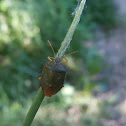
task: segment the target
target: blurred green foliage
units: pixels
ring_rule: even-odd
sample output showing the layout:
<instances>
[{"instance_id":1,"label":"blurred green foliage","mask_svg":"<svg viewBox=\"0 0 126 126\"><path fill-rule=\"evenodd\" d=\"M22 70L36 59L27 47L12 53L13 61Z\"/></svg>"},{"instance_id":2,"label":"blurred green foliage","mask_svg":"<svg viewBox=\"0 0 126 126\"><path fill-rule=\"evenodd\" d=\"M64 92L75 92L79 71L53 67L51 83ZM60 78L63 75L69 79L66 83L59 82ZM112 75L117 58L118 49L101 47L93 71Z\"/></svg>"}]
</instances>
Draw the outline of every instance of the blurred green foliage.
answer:
<instances>
[{"instance_id":1,"label":"blurred green foliage","mask_svg":"<svg viewBox=\"0 0 126 126\"><path fill-rule=\"evenodd\" d=\"M73 19L77 2L76 0L21 0L1 0L0 3L0 112L5 111L10 111L8 107L15 105L14 109L15 108L20 108L20 105L13 103L15 101L26 104L26 100L29 96L34 95L35 91L38 89L39 85L38 77L39 77L43 67L43 63L47 62L46 56L54 56L47 42L48 38L50 40L56 52L60 46L61 42L65 36L68 29ZM111 0L87 0L86 6L81 18L81 20L77 28L72 41L69 49L67 53L77 50L79 50L79 53L73 56L78 60L72 59L69 66L69 72L67 75L66 81L70 81L77 89L81 89L85 88L90 89L94 87L90 85L94 82L90 81L90 77L100 72L103 66L102 61L102 57L97 53L97 49L93 48L87 48L83 46L85 42L83 41L92 39L94 30L100 27L106 30L108 30L115 26L116 22L116 8ZM57 95L52 101L61 101ZM88 74L84 72L83 65L83 59L85 62L85 68ZM8 124L3 124L1 125L5 126Z\"/></svg>"}]
</instances>

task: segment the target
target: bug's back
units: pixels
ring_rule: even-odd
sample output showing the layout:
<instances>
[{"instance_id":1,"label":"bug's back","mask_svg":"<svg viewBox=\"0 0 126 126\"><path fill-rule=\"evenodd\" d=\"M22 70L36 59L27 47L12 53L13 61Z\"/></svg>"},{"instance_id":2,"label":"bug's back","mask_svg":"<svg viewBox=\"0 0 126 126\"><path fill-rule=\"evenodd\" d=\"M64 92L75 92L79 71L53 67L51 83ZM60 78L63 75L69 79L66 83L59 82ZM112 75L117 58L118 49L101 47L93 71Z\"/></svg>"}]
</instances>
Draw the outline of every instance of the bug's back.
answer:
<instances>
[{"instance_id":1,"label":"bug's back","mask_svg":"<svg viewBox=\"0 0 126 126\"><path fill-rule=\"evenodd\" d=\"M66 67L62 64L60 63L55 63L54 61L50 61L50 62L45 63L42 73L41 78L42 78L41 83L42 89L45 95L45 96L50 97L58 92L62 87L64 82L65 76L65 75L67 71Z\"/></svg>"}]
</instances>

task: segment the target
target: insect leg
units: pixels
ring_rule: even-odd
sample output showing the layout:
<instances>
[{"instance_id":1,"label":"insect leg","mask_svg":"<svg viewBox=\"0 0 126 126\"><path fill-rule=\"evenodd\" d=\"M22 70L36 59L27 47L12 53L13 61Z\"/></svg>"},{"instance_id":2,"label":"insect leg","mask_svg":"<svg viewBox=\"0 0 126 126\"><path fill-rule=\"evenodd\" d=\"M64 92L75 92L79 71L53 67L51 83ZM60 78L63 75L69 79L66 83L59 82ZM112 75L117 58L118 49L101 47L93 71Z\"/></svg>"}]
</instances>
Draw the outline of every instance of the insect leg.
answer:
<instances>
[{"instance_id":1,"label":"insect leg","mask_svg":"<svg viewBox=\"0 0 126 126\"><path fill-rule=\"evenodd\" d=\"M66 57L65 56L61 59L65 58L63 59L67 60L62 63L62 64L66 64L68 61Z\"/></svg>"},{"instance_id":2,"label":"insect leg","mask_svg":"<svg viewBox=\"0 0 126 126\"><path fill-rule=\"evenodd\" d=\"M40 77L37 79L41 81L41 77Z\"/></svg>"},{"instance_id":3,"label":"insect leg","mask_svg":"<svg viewBox=\"0 0 126 126\"><path fill-rule=\"evenodd\" d=\"M51 57L47 57L49 61L52 61L52 58Z\"/></svg>"}]
</instances>

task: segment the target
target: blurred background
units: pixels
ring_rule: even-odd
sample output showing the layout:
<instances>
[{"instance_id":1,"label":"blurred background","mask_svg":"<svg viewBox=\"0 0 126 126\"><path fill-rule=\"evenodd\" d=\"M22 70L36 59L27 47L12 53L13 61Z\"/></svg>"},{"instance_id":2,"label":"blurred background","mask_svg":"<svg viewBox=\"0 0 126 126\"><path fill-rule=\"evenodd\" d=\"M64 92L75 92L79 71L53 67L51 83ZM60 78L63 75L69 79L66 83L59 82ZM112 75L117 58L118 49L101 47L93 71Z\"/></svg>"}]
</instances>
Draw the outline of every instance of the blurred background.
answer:
<instances>
[{"instance_id":1,"label":"blurred background","mask_svg":"<svg viewBox=\"0 0 126 126\"><path fill-rule=\"evenodd\" d=\"M66 53L67 54L77 50L80 52L67 57L68 61L66 65L69 70L66 77L64 87L58 94L50 98L45 98L31 126L65 126L63 125L72 126L126 126L126 91L126 34L126 7L125 9L126 1L124 0L87 0L80 22L74 34L71 44ZM32 103L32 100L35 96L40 86L38 79L40 76L44 63L48 61L46 57L54 55L47 41L48 39L52 44L55 52L57 52L61 44L74 17L76 8L80 0L5 0L0 0L0 126L21 126L22 122L24 119L28 110Z\"/></svg>"}]
</instances>

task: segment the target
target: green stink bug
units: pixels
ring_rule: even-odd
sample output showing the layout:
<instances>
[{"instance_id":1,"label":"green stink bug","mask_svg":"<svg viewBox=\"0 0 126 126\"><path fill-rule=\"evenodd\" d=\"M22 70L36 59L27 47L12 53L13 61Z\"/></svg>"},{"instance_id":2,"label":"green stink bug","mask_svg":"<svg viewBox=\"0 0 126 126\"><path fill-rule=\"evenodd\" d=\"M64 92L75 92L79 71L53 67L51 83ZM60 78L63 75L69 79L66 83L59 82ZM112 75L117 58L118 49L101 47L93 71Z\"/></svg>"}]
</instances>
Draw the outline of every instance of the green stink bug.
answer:
<instances>
[{"instance_id":1,"label":"green stink bug","mask_svg":"<svg viewBox=\"0 0 126 126\"><path fill-rule=\"evenodd\" d=\"M67 59L65 57L67 56L62 56L64 57L62 58L56 58L54 50L50 42L48 40L48 42L50 45L54 54L54 58L52 58L48 57L49 62L46 62L44 65L43 70L41 74L41 77L39 78L42 89L45 95L45 96L50 97L53 95L54 95L65 85L63 85L66 73L68 71L66 67L63 65L68 62ZM62 59L65 58L66 60L65 62L62 62ZM74 53L79 52L77 51L74 52L67 55L70 55Z\"/></svg>"}]
</instances>

